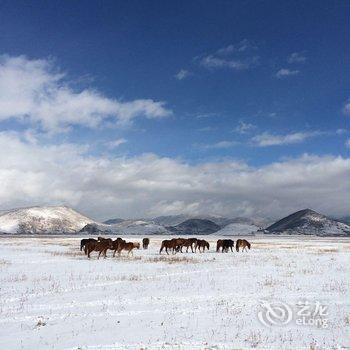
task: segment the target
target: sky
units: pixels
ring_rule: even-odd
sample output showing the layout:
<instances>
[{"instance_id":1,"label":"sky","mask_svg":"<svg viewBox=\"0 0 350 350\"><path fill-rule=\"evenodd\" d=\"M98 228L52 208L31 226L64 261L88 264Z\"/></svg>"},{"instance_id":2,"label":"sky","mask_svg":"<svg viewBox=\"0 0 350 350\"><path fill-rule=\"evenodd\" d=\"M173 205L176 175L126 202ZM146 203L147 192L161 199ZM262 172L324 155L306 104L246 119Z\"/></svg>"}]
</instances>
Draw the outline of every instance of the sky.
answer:
<instances>
[{"instance_id":1,"label":"sky","mask_svg":"<svg viewBox=\"0 0 350 350\"><path fill-rule=\"evenodd\" d=\"M95 219L149 217L182 213L191 215L256 216L278 218L300 209L310 208L332 216L350 215L350 45L350 3L346 1L246 1L0 1L0 200L0 209L37 205L68 205Z\"/></svg>"}]
</instances>

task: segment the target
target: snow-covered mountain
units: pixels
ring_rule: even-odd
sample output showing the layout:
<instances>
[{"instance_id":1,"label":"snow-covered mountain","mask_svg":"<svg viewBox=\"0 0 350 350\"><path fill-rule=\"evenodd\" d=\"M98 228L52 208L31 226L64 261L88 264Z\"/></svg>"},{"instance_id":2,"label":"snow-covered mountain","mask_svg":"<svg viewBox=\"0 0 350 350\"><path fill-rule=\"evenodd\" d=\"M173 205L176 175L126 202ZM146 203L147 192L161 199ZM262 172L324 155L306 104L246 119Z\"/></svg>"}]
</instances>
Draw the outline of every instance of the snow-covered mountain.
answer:
<instances>
[{"instance_id":1,"label":"snow-covered mountain","mask_svg":"<svg viewBox=\"0 0 350 350\"><path fill-rule=\"evenodd\" d=\"M272 225L266 228L267 233L275 233L298 234L328 236L341 236L350 235L350 226L346 224L333 219L331 219L310 209L305 209L294 213L278 221Z\"/></svg>"},{"instance_id":2,"label":"snow-covered mountain","mask_svg":"<svg viewBox=\"0 0 350 350\"><path fill-rule=\"evenodd\" d=\"M230 236L249 235L254 234L258 231L260 227L250 223L232 223L227 225L220 230L216 232L215 231L215 235L224 236Z\"/></svg>"},{"instance_id":3,"label":"snow-covered mountain","mask_svg":"<svg viewBox=\"0 0 350 350\"><path fill-rule=\"evenodd\" d=\"M220 226L209 220L199 219L189 219L175 226L170 226L166 228L171 232L171 233L181 235L211 234L220 230Z\"/></svg>"},{"instance_id":4,"label":"snow-covered mountain","mask_svg":"<svg viewBox=\"0 0 350 350\"><path fill-rule=\"evenodd\" d=\"M124 220L124 221L114 224L91 223L82 228L80 232L85 232L91 234L113 234L124 235L122 234L131 235L142 235L161 234L165 234L169 233L164 226L154 224L146 221L138 220Z\"/></svg>"},{"instance_id":5,"label":"snow-covered mountain","mask_svg":"<svg viewBox=\"0 0 350 350\"><path fill-rule=\"evenodd\" d=\"M17 233L38 234L61 233L73 233L78 232L81 228L90 223L93 223L93 220L68 207L62 206L51 207L50 205L46 207L34 207L15 209L6 212L0 215L0 233Z\"/></svg>"},{"instance_id":6,"label":"snow-covered mountain","mask_svg":"<svg viewBox=\"0 0 350 350\"><path fill-rule=\"evenodd\" d=\"M113 219L109 219L103 222L103 224L108 224L108 225L121 223L122 222L126 220L124 219L119 218L115 218Z\"/></svg>"},{"instance_id":7,"label":"snow-covered mountain","mask_svg":"<svg viewBox=\"0 0 350 350\"><path fill-rule=\"evenodd\" d=\"M265 227L272 222L271 220L259 217L248 217L250 218L242 217L235 217L231 218L215 215L201 215L193 216L182 214L178 215L174 215L156 217L149 220L157 224L165 226L175 226L187 220L192 219L209 220L220 226L222 228L232 223L252 224L261 227Z\"/></svg>"}]
</instances>

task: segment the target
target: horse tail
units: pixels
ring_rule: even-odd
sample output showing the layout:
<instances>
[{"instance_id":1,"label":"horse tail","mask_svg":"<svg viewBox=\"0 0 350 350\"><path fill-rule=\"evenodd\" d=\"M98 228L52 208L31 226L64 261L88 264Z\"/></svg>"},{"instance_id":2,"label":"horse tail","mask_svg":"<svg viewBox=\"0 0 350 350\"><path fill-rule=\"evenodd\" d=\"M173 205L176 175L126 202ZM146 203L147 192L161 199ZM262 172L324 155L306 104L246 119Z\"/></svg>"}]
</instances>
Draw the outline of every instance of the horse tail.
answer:
<instances>
[{"instance_id":1,"label":"horse tail","mask_svg":"<svg viewBox=\"0 0 350 350\"><path fill-rule=\"evenodd\" d=\"M159 253L160 255L164 247L164 243L162 241L161 247Z\"/></svg>"},{"instance_id":2,"label":"horse tail","mask_svg":"<svg viewBox=\"0 0 350 350\"><path fill-rule=\"evenodd\" d=\"M83 246L83 241L81 241L80 246L80 251L82 251L84 244Z\"/></svg>"}]
</instances>

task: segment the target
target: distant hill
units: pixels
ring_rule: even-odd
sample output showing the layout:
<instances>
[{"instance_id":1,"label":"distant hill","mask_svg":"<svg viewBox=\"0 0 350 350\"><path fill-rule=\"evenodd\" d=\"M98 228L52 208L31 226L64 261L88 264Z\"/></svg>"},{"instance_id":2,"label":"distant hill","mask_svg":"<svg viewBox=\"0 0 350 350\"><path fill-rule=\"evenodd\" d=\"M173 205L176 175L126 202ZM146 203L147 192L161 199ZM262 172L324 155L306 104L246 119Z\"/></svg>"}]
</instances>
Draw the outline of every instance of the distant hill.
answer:
<instances>
[{"instance_id":1,"label":"distant hill","mask_svg":"<svg viewBox=\"0 0 350 350\"><path fill-rule=\"evenodd\" d=\"M334 219L334 220L344 223L348 225L350 225L350 216L343 216L345 217L335 218Z\"/></svg>"},{"instance_id":2,"label":"distant hill","mask_svg":"<svg viewBox=\"0 0 350 350\"><path fill-rule=\"evenodd\" d=\"M175 226L166 227L171 233L181 235L202 235L215 233L221 229L221 227L212 221L211 220L201 219L189 219Z\"/></svg>"},{"instance_id":3,"label":"distant hill","mask_svg":"<svg viewBox=\"0 0 350 350\"><path fill-rule=\"evenodd\" d=\"M109 225L113 224L117 224L122 222L126 220L119 218L113 218L115 219L110 219L103 222L105 224L109 224Z\"/></svg>"},{"instance_id":4,"label":"distant hill","mask_svg":"<svg viewBox=\"0 0 350 350\"><path fill-rule=\"evenodd\" d=\"M156 224L164 226L174 226L179 224L191 218L190 216L183 214L178 214L180 215L175 215L159 216L154 218L148 219L144 219L151 222L153 222Z\"/></svg>"},{"instance_id":5,"label":"distant hill","mask_svg":"<svg viewBox=\"0 0 350 350\"><path fill-rule=\"evenodd\" d=\"M339 221L329 218L310 209L305 209L296 212L278 221L266 228L267 233L275 233L298 234L328 236L343 236L350 235L350 226Z\"/></svg>"},{"instance_id":6,"label":"distant hill","mask_svg":"<svg viewBox=\"0 0 350 350\"><path fill-rule=\"evenodd\" d=\"M81 229L81 232L85 232L91 234L113 234L124 235L122 234L131 235L142 235L161 234L165 234L169 233L164 226L154 224L146 221L136 220L122 220L124 221L114 224L104 224L94 223L88 224Z\"/></svg>"},{"instance_id":7,"label":"distant hill","mask_svg":"<svg viewBox=\"0 0 350 350\"><path fill-rule=\"evenodd\" d=\"M68 207L62 206L51 207L50 206L35 207L23 208L10 210L0 215L0 233L39 234L43 234L74 233L79 232L81 228L90 223L93 223L93 220Z\"/></svg>"},{"instance_id":8,"label":"distant hill","mask_svg":"<svg viewBox=\"0 0 350 350\"><path fill-rule=\"evenodd\" d=\"M260 228L260 227L250 223L232 223L227 225L215 233L216 235L221 236L234 236L251 235L256 233Z\"/></svg>"},{"instance_id":9,"label":"distant hill","mask_svg":"<svg viewBox=\"0 0 350 350\"><path fill-rule=\"evenodd\" d=\"M252 224L260 227L264 227L270 223L271 223L271 220L266 219L258 217L254 218L240 217L229 218L221 216L209 215L203 215L193 216L182 214L176 215L162 216L156 217L150 220L157 224L165 226L175 226L185 221L190 219L194 219L209 220L220 226L222 228L232 223L237 223Z\"/></svg>"}]
</instances>

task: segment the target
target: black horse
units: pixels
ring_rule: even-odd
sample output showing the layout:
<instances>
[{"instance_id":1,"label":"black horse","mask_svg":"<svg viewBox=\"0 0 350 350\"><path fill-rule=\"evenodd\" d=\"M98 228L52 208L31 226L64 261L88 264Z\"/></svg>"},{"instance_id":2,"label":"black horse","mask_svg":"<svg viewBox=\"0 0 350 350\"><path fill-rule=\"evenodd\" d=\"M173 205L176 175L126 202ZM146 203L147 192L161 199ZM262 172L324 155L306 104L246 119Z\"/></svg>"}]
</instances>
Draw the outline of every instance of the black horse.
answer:
<instances>
[{"instance_id":1,"label":"black horse","mask_svg":"<svg viewBox=\"0 0 350 350\"><path fill-rule=\"evenodd\" d=\"M232 253L233 251L234 245L234 241L230 239L225 239L223 240L222 241L222 252L228 252L230 248Z\"/></svg>"},{"instance_id":2,"label":"black horse","mask_svg":"<svg viewBox=\"0 0 350 350\"><path fill-rule=\"evenodd\" d=\"M95 241L97 240L93 238L90 238L86 239L82 239L80 243L80 251L82 251L86 244L93 241Z\"/></svg>"}]
</instances>

